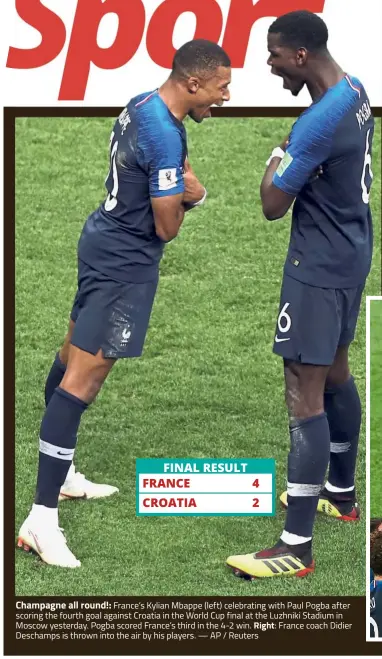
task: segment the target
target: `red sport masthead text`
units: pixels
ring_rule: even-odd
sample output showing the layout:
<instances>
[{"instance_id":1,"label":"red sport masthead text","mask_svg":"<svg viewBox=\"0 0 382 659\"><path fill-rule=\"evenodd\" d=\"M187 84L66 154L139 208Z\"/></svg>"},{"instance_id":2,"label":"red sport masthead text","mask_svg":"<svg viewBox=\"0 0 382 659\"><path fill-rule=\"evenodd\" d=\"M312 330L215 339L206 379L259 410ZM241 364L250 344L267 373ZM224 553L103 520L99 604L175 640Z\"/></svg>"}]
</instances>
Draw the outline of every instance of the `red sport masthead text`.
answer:
<instances>
[{"instance_id":1,"label":"red sport masthead text","mask_svg":"<svg viewBox=\"0 0 382 659\"><path fill-rule=\"evenodd\" d=\"M171 70L174 53L173 36L175 25L179 17L186 12L192 12L196 18L195 38L205 38L220 43L230 56L233 68L244 68L252 27L260 19L266 17L276 17L290 11L304 9L317 13L323 13L325 0L258 0L256 4L251 0L230 0L226 25L223 31L223 15L219 0L164 0L148 17L149 0L78 0L72 26L65 25L63 19L39 0L15 0L15 7L19 18L38 31L41 36L41 43L33 48L9 47L6 67L14 69L33 69L43 67L56 59L68 42L68 46L58 99L64 101L84 100L88 83L91 65L104 69L117 69L132 61L145 35L147 54L156 65ZM118 19L118 27L111 46L102 47L98 44L97 37L101 22L107 14L115 14Z\"/></svg>"}]
</instances>

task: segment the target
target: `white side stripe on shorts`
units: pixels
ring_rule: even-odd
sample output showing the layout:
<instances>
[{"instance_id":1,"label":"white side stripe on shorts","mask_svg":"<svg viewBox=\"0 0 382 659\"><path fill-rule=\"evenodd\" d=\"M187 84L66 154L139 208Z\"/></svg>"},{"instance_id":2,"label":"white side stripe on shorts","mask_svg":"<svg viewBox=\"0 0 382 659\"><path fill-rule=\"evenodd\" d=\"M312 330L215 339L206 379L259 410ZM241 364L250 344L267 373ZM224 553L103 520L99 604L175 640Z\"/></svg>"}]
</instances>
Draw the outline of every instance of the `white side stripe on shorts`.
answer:
<instances>
[{"instance_id":1,"label":"white side stripe on shorts","mask_svg":"<svg viewBox=\"0 0 382 659\"><path fill-rule=\"evenodd\" d=\"M74 454L74 449L70 449L56 446L44 441L40 438L39 448L40 452L55 458L63 460L72 461Z\"/></svg>"},{"instance_id":2,"label":"white side stripe on shorts","mask_svg":"<svg viewBox=\"0 0 382 659\"><path fill-rule=\"evenodd\" d=\"M336 443L331 442L330 445L330 452L335 454L344 453L349 451L351 447L351 443L350 442Z\"/></svg>"},{"instance_id":3,"label":"white side stripe on shorts","mask_svg":"<svg viewBox=\"0 0 382 659\"><path fill-rule=\"evenodd\" d=\"M303 484L287 482L287 492L289 496L319 496L322 486L315 484Z\"/></svg>"}]
</instances>

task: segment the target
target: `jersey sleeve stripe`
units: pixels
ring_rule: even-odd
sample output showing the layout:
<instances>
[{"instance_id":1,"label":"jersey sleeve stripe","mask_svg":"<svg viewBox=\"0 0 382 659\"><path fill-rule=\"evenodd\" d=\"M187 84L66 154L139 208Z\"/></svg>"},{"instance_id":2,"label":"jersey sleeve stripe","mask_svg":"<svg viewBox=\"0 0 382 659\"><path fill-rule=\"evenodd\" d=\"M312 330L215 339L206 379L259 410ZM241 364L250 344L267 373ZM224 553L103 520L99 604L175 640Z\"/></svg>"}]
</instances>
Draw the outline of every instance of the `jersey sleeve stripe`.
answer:
<instances>
[{"instance_id":1,"label":"jersey sleeve stripe","mask_svg":"<svg viewBox=\"0 0 382 659\"><path fill-rule=\"evenodd\" d=\"M135 105L136 108L147 102L153 95L157 93L158 90L155 90L152 92L146 97Z\"/></svg>"},{"instance_id":2,"label":"jersey sleeve stripe","mask_svg":"<svg viewBox=\"0 0 382 659\"><path fill-rule=\"evenodd\" d=\"M346 80L352 89L358 93L359 97L361 96L361 90L359 87L355 86L353 82L351 80L348 74L346 74L345 77Z\"/></svg>"}]
</instances>

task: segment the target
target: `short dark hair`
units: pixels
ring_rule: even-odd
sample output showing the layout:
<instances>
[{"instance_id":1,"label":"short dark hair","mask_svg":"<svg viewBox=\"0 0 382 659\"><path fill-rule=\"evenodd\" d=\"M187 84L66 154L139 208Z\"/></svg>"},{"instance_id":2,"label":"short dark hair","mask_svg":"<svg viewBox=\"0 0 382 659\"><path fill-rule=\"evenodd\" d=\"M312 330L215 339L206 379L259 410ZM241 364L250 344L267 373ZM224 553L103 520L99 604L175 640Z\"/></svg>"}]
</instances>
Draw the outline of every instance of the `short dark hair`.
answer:
<instances>
[{"instance_id":1,"label":"short dark hair","mask_svg":"<svg viewBox=\"0 0 382 659\"><path fill-rule=\"evenodd\" d=\"M370 521L370 533L372 533L377 530L377 529L382 523L382 518L371 518Z\"/></svg>"},{"instance_id":2,"label":"short dark hair","mask_svg":"<svg viewBox=\"0 0 382 659\"><path fill-rule=\"evenodd\" d=\"M171 76L179 78L187 78L193 75L199 75L202 77L211 77L219 66L226 67L230 67L231 63L230 59L225 51L216 43L208 40L200 39L195 39L186 43L182 46L177 51L174 57Z\"/></svg>"},{"instance_id":3,"label":"short dark hair","mask_svg":"<svg viewBox=\"0 0 382 659\"><path fill-rule=\"evenodd\" d=\"M276 19L271 25L269 29L269 33L279 33L282 37L283 45L297 49L301 47L305 48L309 51L315 52L326 49L328 38L328 30L324 21L314 13L306 10L300 10L287 13Z\"/></svg>"},{"instance_id":4,"label":"short dark hair","mask_svg":"<svg viewBox=\"0 0 382 659\"><path fill-rule=\"evenodd\" d=\"M370 550L370 565L375 575L382 576L382 533L376 533L371 537Z\"/></svg>"}]
</instances>

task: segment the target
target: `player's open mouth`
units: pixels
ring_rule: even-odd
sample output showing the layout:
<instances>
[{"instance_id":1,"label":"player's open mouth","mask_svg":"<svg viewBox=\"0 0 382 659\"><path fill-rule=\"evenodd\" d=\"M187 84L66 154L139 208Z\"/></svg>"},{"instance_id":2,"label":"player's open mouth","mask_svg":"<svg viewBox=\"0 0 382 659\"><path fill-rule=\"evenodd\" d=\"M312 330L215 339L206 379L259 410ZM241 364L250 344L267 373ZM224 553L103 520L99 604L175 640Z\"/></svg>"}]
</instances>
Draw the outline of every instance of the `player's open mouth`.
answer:
<instances>
[{"instance_id":1,"label":"player's open mouth","mask_svg":"<svg viewBox=\"0 0 382 659\"><path fill-rule=\"evenodd\" d=\"M209 106L205 111L203 114L203 118L211 118L212 114L212 106ZM215 107L221 107L223 106L223 102L217 102L212 105Z\"/></svg>"},{"instance_id":2,"label":"player's open mouth","mask_svg":"<svg viewBox=\"0 0 382 659\"><path fill-rule=\"evenodd\" d=\"M271 73L274 75L278 77L281 77L283 81L283 88L286 89L290 89L290 85L287 77L285 76L280 72L277 72L272 66Z\"/></svg>"}]
</instances>

